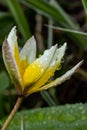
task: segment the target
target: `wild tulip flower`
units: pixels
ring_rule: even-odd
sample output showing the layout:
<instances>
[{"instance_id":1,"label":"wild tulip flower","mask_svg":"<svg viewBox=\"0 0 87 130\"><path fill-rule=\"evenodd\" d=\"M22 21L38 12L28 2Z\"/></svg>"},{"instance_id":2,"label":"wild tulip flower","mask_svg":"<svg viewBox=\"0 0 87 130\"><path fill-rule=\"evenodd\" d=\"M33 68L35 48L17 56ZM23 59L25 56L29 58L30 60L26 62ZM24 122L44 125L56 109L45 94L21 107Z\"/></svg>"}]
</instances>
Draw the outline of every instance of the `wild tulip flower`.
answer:
<instances>
[{"instance_id":1,"label":"wild tulip flower","mask_svg":"<svg viewBox=\"0 0 87 130\"><path fill-rule=\"evenodd\" d=\"M55 71L60 69L61 63L61 61L64 55L66 48L67 44L65 43L58 49L57 50L57 45L52 46L50 49L44 51L43 55L38 58L36 58L36 41L34 37L32 36L26 43L20 52L19 54L19 52L16 33L16 27L13 27L7 38L5 39L3 43L2 48L3 59L8 72L16 88L17 92L19 96L17 101L12 111L6 121L1 130L6 130L13 117L20 106L21 103L23 98L21 97L29 95L35 92L50 88L51 87L56 86L60 84L71 77L73 73L77 72L76 71L82 63L84 61L79 62L77 65L60 77L52 81L50 79L54 74Z\"/></svg>"},{"instance_id":2,"label":"wild tulip flower","mask_svg":"<svg viewBox=\"0 0 87 130\"><path fill-rule=\"evenodd\" d=\"M19 95L28 95L32 93L36 92L40 90L46 89L50 87L50 84L52 87L54 83L54 86L56 81L59 85L58 81L60 82L60 78L59 78L55 80L51 82L53 83L48 83L49 79L53 76L55 71L59 69L60 69L61 61L64 55L66 48L67 44L65 43L58 49L57 50L57 45L52 46L50 49L44 51L44 54L38 58L36 58L36 41L34 37L32 36L26 43L23 48L20 52L19 54L19 51L17 41L16 31L16 27L13 27L7 38L4 42L3 45L2 49L4 62L8 72L12 80L15 85L16 88ZM69 72L69 76L78 68L81 63L81 62L76 66ZM65 80L61 81L61 82L62 83ZM66 74L65 78L67 76Z\"/></svg>"}]
</instances>

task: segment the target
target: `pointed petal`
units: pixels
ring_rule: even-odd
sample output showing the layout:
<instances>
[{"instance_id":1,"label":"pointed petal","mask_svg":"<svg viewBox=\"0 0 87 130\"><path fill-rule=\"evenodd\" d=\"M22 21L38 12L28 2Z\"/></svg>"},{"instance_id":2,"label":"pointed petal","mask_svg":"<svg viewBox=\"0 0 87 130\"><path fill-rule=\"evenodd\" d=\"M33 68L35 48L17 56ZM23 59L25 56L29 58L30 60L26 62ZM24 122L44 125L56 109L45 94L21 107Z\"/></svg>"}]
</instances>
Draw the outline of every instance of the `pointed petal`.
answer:
<instances>
[{"instance_id":1,"label":"pointed petal","mask_svg":"<svg viewBox=\"0 0 87 130\"><path fill-rule=\"evenodd\" d=\"M64 43L58 50L57 48L56 58L57 56L57 62L60 63L65 53L66 48L67 44L68 43Z\"/></svg>"},{"instance_id":2,"label":"pointed petal","mask_svg":"<svg viewBox=\"0 0 87 130\"><path fill-rule=\"evenodd\" d=\"M11 31L8 36L7 41L8 42L11 53L13 56L15 63L17 67L18 72L19 71L21 79L22 79L22 77L24 73L25 69L27 66L27 61L25 60L26 61L21 61L20 57L19 52L17 41L16 31L16 27L13 27ZM22 82L23 84L23 81Z\"/></svg>"},{"instance_id":3,"label":"pointed petal","mask_svg":"<svg viewBox=\"0 0 87 130\"><path fill-rule=\"evenodd\" d=\"M45 84L54 74L55 71L60 69L61 67L60 68L61 64L61 59L63 58L66 48L66 42L63 46L56 50L54 55L50 63L48 68L47 69L37 82L34 84L32 86L29 91L31 94L32 92L32 91L36 90L36 87L38 89L39 88Z\"/></svg>"},{"instance_id":4,"label":"pointed petal","mask_svg":"<svg viewBox=\"0 0 87 130\"><path fill-rule=\"evenodd\" d=\"M27 60L29 64L33 62L35 60L36 56L36 41L33 35L26 43L20 53L20 56L21 60Z\"/></svg>"},{"instance_id":5,"label":"pointed petal","mask_svg":"<svg viewBox=\"0 0 87 130\"><path fill-rule=\"evenodd\" d=\"M81 61L77 64L70 70L68 71L63 75L50 83L46 85L45 85L37 90L38 91L47 89L53 87L55 87L61 84L67 80L69 80L73 74L77 71L82 64L83 62L83 60Z\"/></svg>"},{"instance_id":6,"label":"pointed petal","mask_svg":"<svg viewBox=\"0 0 87 130\"><path fill-rule=\"evenodd\" d=\"M44 71L48 68L54 56L57 49L57 45L53 46L48 50L45 51L43 55L39 58L38 57L37 61L42 67Z\"/></svg>"},{"instance_id":7,"label":"pointed petal","mask_svg":"<svg viewBox=\"0 0 87 130\"><path fill-rule=\"evenodd\" d=\"M11 47L6 39L3 44L2 49L3 59L8 72L11 78L14 83L17 90L20 95L21 93L21 92L22 88L21 90L22 84L22 80L19 72L18 67L15 61L12 51Z\"/></svg>"},{"instance_id":8,"label":"pointed petal","mask_svg":"<svg viewBox=\"0 0 87 130\"><path fill-rule=\"evenodd\" d=\"M7 41L9 45L11 53L14 55L15 47L16 45L17 47L17 41L16 30L16 26L14 26L10 32L8 36Z\"/></svg>"},{"instance_id":9,"label":"pointed petal","mask_svg":"<svg viewBox=\"0 0 87 130\"><path fill-rule=\"evenodd\" d=\"M57 46L53 46L52 48L51 46L51 49L45 51L43 55L30 65L29 66L25 71L23 78L24 84L24 86L28 86L32 84L38 80L43 74L49 66L50 63L54 55L57 48Z\"/></svg>"},{"instance_id":10,"label":"pointed petal","mask_svg":"<svg viewBox=\"0 0 87 130\"><path fill-rule=\"evenodd\" d=\"M21 71L22 69L21 68L21 64L19 54L17 42L16 29L16 27L13 27L9 34L7 39L5 39L5 40L2 47L3 57L5 64L9 74L10 74L10 78L11 77L13 81L16 86L17 89L17 86L20 91L21 89L23 81L22 83Z\"/></svg>"},{"instance_id":11,"label":"pointed petal","mask_svg":"<svg viewBox=\"0 0 87 130\"><path fill-rule=\"evenodd\" d=\"M55 68L54 71L55 73L55 70L59 70L61 67L61 61L65 53L66 48L67 44L65 42L61 47L57 49L53 58L51 61L50 66L49 64L49 69L51 69Z\"/></svg>"}]
</instances>

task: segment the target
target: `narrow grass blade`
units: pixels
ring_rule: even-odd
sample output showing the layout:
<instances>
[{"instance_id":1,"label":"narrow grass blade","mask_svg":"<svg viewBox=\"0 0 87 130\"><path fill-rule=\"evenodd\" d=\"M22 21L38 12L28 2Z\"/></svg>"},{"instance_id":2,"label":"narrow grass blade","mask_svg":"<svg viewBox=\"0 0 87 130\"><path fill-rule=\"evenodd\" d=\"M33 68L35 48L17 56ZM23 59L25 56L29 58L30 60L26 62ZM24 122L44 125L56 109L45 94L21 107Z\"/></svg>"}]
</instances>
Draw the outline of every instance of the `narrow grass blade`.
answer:
<instances>
[{"instance_id":1,"label":"narrow grass blade","mask_svg":"<svg viewBox=\"0 0 87 130\"><path fill-rule=\"evenodd\" d=\"M15 20L18 25L21 32L25 40L27 40L30 36L30 30L26 19L22 9L18 1L16 0L6 0L8 6Z\"/></svg>"},{"instance_id":2,"label":"narrow grass blade","mask_svg":"<svg viewBox=\"0 0 87 130\"><path fill-rule=\"evenodd\" d=\"M65 28L69 28L73 30L78 30L79 32L80 28L77 22L72 18L65 12L64 11L56 0L54 0L54 3L53 1L52 5L49 3L43 0L39 0L41 1L37 0L33 1L34 0L24 0L20 1L23 2L26 6L30 7L36 11L37 10L38 10L44 15L47 17L57 21L61 26ZM79 36L74 33L73 33L70 35L68 36L71 37L79 47L84 49L87 50L87 43L86 45L87 38L85 37L83 37L83 35L79 37Z\"/></svg>"},{"instance_id":3,"label":"narrow grass blade","mask_svg":"<svg viewBox=\"0 0 87 130\"><path fill-rule=\"evenodd\" d=\"M0 20L8 18L8 20L11 16L11 14L10 13L0 12Z\"/></svg>"},{"instance_id":4,"label":"narrow grass blade","mask_svg":"<svg viewBox=\"0 0 87 130\"><path fill-rule=\"evenodd\" d=\"M82 0L82 3L86 14L87 16L87 0Z\"/></svg>"},{"instance_id":5,"label":"narrow grass blade","mask_svg":"<svg viewBox=\"0 0 87 130\"><path fill-rule=\"evenodd\" d=\"M37 10L42 11L40 12L47 16L53 18L58 21L58 19L60 19L59 22L64 26L70 26L71 28L75 28L73 27L78 28L77 24L72 22L74 21L69 18L71 17L67 15L62 9L58 3L59 2L57 2L54 0L51 5L50 3L43 1L45 0L34 0L36 1L32 0L24 0L21 2L23 2L28 6L34 9L35 10Z\"/></svg>"},{"instance_id":6,"label":"narrow grass blade","mask_svg":"<svg viewBox=\"0 0 87 130\"><path fill-rule=\"evenodd\" d=\"M3 41L3 40L8 33L9 31L9 27L13 26L14 22L12 21L14 21L10 13L0 12L0 45L2 45Z\"/></svg>"},{"instance_id":7,"label":"narrow grass blade","mask_svg":"<svg viewBox=\"0 0 87 130\"><path fill-rule=\"evenodd\" d=\"M41 91L40 93L41 95L45 100L49 106L56 106L57 104L55 102L50 96L47 91Z\"/></svg>"},{"instance_id":8,"label":"narrow grass blade","mask_svg":"<svg viewBox=\"0 0 87 130\"><path fill-rule=\"evenodd\" d=\"M82 36L87 36L87 33L75 30L73 30L65 28L54 26L46 25L47 27L58 30L65 32L72 33L78 35L82 35L80 36L84 35Z\"/></svg>"}]
</instances>

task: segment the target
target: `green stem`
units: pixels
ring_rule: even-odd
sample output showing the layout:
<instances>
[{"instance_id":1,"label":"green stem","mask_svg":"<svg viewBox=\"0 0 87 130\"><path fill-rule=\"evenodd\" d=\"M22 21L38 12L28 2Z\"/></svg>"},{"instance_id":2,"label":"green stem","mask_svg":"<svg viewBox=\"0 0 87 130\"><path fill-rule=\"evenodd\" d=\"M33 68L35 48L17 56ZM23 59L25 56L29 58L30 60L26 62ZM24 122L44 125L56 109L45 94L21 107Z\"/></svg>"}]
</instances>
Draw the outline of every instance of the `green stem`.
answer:
<instances>
[{"instance_id":1,"label":"green stem","mask_svg":"<svg viewBox=\"0 0 87 130\"><path fill-rule=\"evenodd\" d=\"M2 130L6 130L7 128L14 116L21 104L23 99L22 97L18 97L17 101L13 109L10 114L6 120L6 121L1 129Z\"/></svg>"},{"instance_id":2,"label":"green stem","mask_svg":"<svg viewBox=\"0 0 87 130\"><path fill-rule=\"evenodd\" d=\"M41 96L43 97L50 107L51 106L56 106L56 105L55 101L51 98L47 91L40 91Z\"/></svg>"}]
</instances>

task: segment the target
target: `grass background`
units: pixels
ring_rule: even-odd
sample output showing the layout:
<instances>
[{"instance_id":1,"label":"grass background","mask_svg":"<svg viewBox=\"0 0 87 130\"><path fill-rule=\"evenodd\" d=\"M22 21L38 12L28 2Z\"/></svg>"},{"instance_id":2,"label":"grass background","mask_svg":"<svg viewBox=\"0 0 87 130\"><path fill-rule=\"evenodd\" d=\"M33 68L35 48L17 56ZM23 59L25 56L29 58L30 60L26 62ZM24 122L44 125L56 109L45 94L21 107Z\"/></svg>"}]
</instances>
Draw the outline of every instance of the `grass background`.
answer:
<instances>
[{"instance_id":1,"label":"grass background","mask_svg":"<svg viewBox=\"0 0 87 130\"><path fill-rule=\"evenodd\" d=\"M17 96L15 91L14 86L9 78L4 65L2 57L2 44L5 37L6 37L13 26L16 25L18 30L17 34L18 36L18 40L20 48L25 44L26 40L30 38L33 34L34 35L37 41L37 48L38 50L37 55L38 55L44 51L44 50L57 43L60 46L65 42L69 43L68 44L67 48L66 53L62 62L62 66L61 70L57 71L55 74L54 78L55 78L61 75L71 68L77 63L81 60L84 59L84 63L83 64L76 74L68 81L59 86L58 87L49 89L49 90L38 93L33 94L26 98L23 102L21 107L19 111L22 110L26 110L34 108L38 108L49 107L53 106L57 107L60 105L79 103L81 102L86 104L87 100L87 32L87 4L86 0L70 0L72 1L66 0L34 0L36 1L30 0L0 0L0 55L0 119L4 118L5 116L9 114L9 113L13 107L16 101Z\"/></svg>"}]
</instances>

